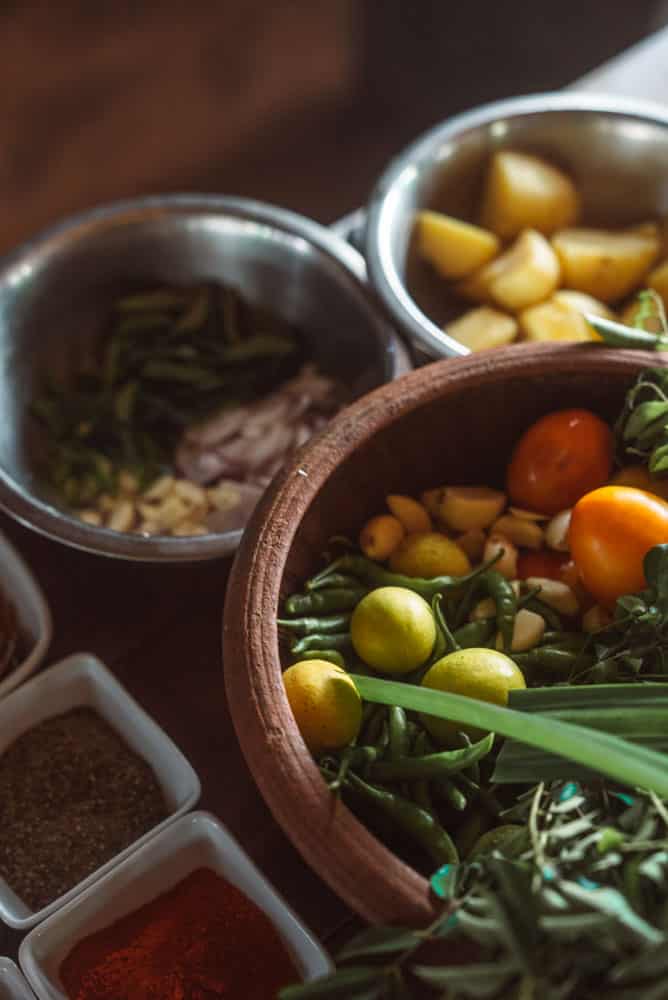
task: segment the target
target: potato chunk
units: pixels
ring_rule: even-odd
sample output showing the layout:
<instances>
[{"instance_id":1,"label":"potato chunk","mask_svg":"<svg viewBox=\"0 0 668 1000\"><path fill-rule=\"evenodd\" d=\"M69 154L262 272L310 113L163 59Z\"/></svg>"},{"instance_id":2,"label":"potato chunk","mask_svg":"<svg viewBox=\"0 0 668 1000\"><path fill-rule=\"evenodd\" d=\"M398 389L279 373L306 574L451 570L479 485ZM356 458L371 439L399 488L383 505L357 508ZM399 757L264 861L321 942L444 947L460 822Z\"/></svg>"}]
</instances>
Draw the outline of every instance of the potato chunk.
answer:
<instances>
[{"instance_id":1,"label":"potato chunk","mask_svg":"<svg viewBox=\"0 0 668 1000\"><path fill-rule=\"evenodd\" d=\"M640 284L659 253L659 238L652 234L590 229L563 229L552 237L552 243L561 263L564 284L568 287L591 295L606 303L617 301L630 293Z\"/></svg>"},{"instance_id":2,"label":"potato chunk","mask_svg":"<svg viewBox=\"0 0 668 1000\"><path fill-rule=\"evenodd\" d=\"M571 179L562 171L537 157L523 153L507 150L493 154L485 182L481 218L482 224L503 239L515 237L524 229L531 228L548 235L561 228L573 225L578 219L580 203L579 196Z\"/></svg>"},{"instance_id":3,"label":"potato chunk","mask_svg":"<svg viewBox=\"0 0 668 1000\"><path fill-rule=\"evenodd\" d=\"M520 328L528 341L583 341L600 340L599 334L585 321L584 314L589 313L614 320L614 314L602 303L586 294L569 290L556 291L549 300L524 310L518 316Z\"/></svg>"},{"instance_id":4,"label":"potato chunk","mask_svg":"<svg viewBox=\"0 0 668 1000\"><path fill-rule=\"evenodd\" d=\"M518 325L515 319L507 314L486 306L481 306L467 312L445 327L445 332L464 345L472 351L478 351L502 346L511 342L515 339L518 331Z\"/></svg>"},{"instance_id":5,"label":"potato chunk","mask_svg":"<svg viewBox=\"0 0 668 1000\"><path fill-rule=\"evenodd\" d=\"M539 232L530 229L524 231L506 251L469 278L457 285L457 291L465 297L484 302L491 302L512 311L528 307L546 299L558 286L560 277L559 259L548 241Z\"/></svg>"},{"instance_id":6,"label":"potato chunk","mask_svg":"<svg viewBox=\"0 0 668 1000\"><path fill-rule=\"evenodd\" d=\"M500 242L494 234L479 227L446 215L432 211L421 211L416 218L418 252L425 259L444 277L448 279L462 278L472 273L492 259L500 250Z\"/></svg>"}]
</instances>

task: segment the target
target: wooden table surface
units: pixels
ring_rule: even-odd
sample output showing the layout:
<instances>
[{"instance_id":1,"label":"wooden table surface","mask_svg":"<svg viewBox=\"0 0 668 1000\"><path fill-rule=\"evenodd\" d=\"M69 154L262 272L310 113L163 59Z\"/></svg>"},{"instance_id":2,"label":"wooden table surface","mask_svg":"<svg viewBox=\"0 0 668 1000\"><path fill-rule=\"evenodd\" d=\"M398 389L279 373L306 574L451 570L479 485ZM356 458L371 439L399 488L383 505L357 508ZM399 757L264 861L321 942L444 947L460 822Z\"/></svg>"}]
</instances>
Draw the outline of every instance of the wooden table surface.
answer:
<instances>
[{"instance_id":1,"label":"wooden table surface","mask_svg":"<svg viewBox=\"0 0 668 1000\"><path fill-rule=\"evenodd\" d=\"M354 916L306 865L273 820L255 786L239 748L225 701L221 648L222 610L230 559L188 566L160 567L116 561L75 551L38 535L0 514L0 527L22 553L41 584L53 613L54 638L46 660L47 665L73 652L90 651L103 660L188 757L200 777L203 791L199 806L218 815L274 885L318 937L334 950L358 924ZM668 29L658 33L572 87L668 101ZM0 926L0 952L14 957L22 935Z\"/></svg>"}]
</instances>

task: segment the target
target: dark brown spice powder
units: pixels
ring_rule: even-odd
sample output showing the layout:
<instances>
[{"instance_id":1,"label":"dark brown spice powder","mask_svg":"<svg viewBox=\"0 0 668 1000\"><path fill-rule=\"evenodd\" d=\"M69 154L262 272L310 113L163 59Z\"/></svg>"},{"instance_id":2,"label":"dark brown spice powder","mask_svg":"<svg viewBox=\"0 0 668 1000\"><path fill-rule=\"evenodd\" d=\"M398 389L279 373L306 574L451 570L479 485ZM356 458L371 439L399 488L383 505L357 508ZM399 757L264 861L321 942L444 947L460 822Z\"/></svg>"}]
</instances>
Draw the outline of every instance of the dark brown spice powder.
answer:
<instances>
[{"instance_id":1,"label":"dark brown spice powder","mask_svg":"<svg viewBox=\"0 0 668 1000\"><path fill-rule=\"evenodd\" d=\"M63 894L167 816L167 808L162 791L149 765L132 751L112 727L97 712L84 706L46 720L22 735L0 757L0 874L31 909L38 910Z\"/></svg>"}]
</instances>

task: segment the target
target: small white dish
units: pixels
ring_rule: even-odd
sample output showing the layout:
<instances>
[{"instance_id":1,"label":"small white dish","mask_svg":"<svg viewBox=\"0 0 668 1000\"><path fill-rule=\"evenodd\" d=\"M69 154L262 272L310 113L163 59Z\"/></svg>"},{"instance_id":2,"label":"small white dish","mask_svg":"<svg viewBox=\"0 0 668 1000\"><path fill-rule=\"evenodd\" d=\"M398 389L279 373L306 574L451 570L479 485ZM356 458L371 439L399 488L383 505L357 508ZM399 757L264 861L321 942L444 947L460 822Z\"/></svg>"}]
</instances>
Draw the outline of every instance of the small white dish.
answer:
<instances>
[{"instance_id":1,"label":"small white dish","mask_svg":"<svg viewBox=\"0 0 668 1000\"><path fill-rule=\"evenodd\" d=\"M0 957L0 1000L35 1000L34 995L23 976L14 962L6 957Z\"/></svg>"},{"instance_id":2,"label":"small white dish","mask_svg":"<svg viewBox=\"0 0 668 1000\"><path fill-rule=\"evenodd\" d=\"M0 532L0 587L7 597L15 606L22 632L30 649L20 664L0 679L0 698L4 697L35 671L42 660L50 643L52 635L52 623L50 611L42 592L27 565L6 537Z\"/></svg>"},{"instance_id":3,"label":"small white dish","mask_svg":"<svg viewBox=\"0 0 668 1000\"><path fill-rule=\"evenodd\" d=\"M311 981L329 973L334 968L326 953L220 822L211 814L199 811L181 818L135 851L113 870L33 930L21 943L19 961L25 976L40 1000L67 1000L59 974L60 965L78 941L108 926L172 888L194 870L201 867L211 868L242 891L266 913L280 935L303 980Z\"/></svg>"},{"instance_id":4,"label":"small white dish","mask_svg":"<svg viewBox=\"0 0 668 1000\"><path fill-rule=\"evenodd\" d=\"M166 734L134 700L97 658L90 654L80 653L69 657L52 666L22 686L0 702L0 755L21 735L43 721L79 706L87 706L97 711L122 737L130 748L150 765L163 791L169 813L166 818L71 889L38 911L32 911L16 894L4 879L0 878L0 919L14 928L25 929L35 925L95 882L141 845L194 806L201 792L200 780L186 758Z\"/></svg>"}]
</instances>

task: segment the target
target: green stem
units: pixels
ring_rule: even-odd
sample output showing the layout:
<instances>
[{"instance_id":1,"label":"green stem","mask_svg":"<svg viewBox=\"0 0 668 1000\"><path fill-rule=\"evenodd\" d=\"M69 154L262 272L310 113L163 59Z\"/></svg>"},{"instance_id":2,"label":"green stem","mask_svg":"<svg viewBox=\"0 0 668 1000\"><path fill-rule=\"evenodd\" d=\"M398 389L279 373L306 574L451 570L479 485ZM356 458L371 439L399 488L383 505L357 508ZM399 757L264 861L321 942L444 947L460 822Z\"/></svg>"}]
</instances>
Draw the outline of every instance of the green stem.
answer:
<instances>
[{"instance_id":1,"label":"green stem","mask_svg":"<svg viewBox=\"0 0 668 1000\"><path fill-rule=\"evenodd\" d=\"M663 798L668 798L668 756L605 733L538 715L533 716L463 696L381 679L350 675L363 699L382 704L399 705L404 708L498 733L567 758L627 785L647 788Z\"/></svg>"}]
</instances>

